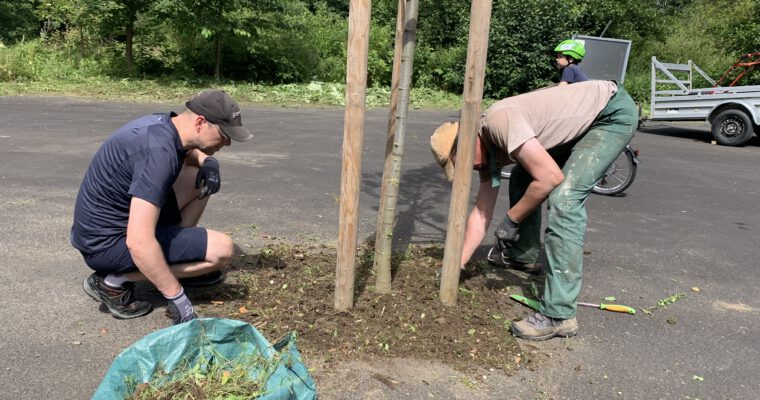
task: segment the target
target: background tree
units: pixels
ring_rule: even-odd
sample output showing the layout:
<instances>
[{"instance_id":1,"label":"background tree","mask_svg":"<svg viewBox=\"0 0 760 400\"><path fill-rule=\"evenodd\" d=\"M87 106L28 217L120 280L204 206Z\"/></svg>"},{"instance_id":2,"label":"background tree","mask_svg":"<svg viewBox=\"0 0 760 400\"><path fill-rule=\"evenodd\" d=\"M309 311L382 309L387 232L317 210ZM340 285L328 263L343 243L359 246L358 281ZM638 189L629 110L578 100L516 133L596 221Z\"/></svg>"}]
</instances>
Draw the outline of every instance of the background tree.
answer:
<instances>
[{"instance_id":1,"label":"background tree","mask_svg":"<svg viewBox=\"0 0 760 400\"><path fill-rule=\"evenodd\" d=\"M40 4L37 10L38 14L45 23L45 28L48 33L60 32L67 44L74 41L78 52L78 60L82 60L85 56L88 47L92 44L101 44L102 38L98 29L104 20L109 18L117 7L116 2L109 0L49 0Z\"/></svg>"},{"instance_id":2,"label":"background tree","mask_svg":"<svg viewBox=\"0 0 760 400\"><path fill-rule=\"evenodd\" d=\"M132 74L134 69L134 41L136 24L141 13L146 12L151 2L148 0L115 0L115 5L109 18L104 18L103 30L107 32L113 29L112 33L117 41L123 38L124 44L124 59L127 74Z\"/></svg>"},{"instance_id":3,"label":"background tree","mask_svg":"<svg viewBox=\"0 0 760 400\"><path fill-rule=\"evenodd\" d=\"M35 14L35 1L31 0L0 0L0 42L8 46L20 41L38 36L39 32L39 21Z\"/></svg>"}]
</instances>

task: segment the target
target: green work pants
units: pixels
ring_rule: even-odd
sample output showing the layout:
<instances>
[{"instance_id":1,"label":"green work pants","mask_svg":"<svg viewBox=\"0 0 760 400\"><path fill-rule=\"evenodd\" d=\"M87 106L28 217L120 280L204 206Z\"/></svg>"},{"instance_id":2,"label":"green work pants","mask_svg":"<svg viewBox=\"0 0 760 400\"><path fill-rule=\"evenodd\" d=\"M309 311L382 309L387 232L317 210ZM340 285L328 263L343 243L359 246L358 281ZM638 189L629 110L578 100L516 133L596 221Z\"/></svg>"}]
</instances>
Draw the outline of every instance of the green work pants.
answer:
<instances>
[{"instance_id":1,"label":"green work pants","mask_svg":"<svg viewBox=\"0 0 760 400\"><path fill-rule=\"evenodd\" d=\"M621 86L584 135L578 140L547 150L562 169L565 179L549 195L547 209L547 226L544 239L547 257L545 286L540 310L542 314L555 318L566 319L575 317L582 276L584 239L587 222L585 203L593 187L630 141L637 127L638 117L637 106ZM520 223L520 238L508 252L509 259L531 264L537 261L540 251L541 208L539 208ZM524 194L532 178L522 166L516 165L512 170L509 184L510 206L514 205Z\"/></svg>"}]
</instances>

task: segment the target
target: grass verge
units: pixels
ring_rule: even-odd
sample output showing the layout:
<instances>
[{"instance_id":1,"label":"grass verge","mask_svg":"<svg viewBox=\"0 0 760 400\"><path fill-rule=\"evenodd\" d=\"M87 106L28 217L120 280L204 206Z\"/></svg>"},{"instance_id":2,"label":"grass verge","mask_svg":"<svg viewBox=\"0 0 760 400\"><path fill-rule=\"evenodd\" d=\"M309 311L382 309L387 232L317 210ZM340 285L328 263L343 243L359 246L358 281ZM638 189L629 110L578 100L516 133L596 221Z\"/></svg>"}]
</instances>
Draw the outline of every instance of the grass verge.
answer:
<instances>
[{"instance_id":1,"label":"grass verge","mask_svg":"<svg viewBox=\"0 0 760 400\"><path fill-rule=\"evenodd\" d=\"M265 85L243 82L220 82L201 80L163 79L117 79L105 77L87 77L63 81L41 81L22 80L11 82L0 82L0 96L39 95L73 96L101 100L137 102L182 102L201 90L211 87L224 89L240 102L288 107L331 106L343 107L345 102L345 85L336 83L314 82L303 84ZM421 88L413 90L410 96L410 108L423 109L457 109L461 107L462 99L460 95L429 89ZM367 90L366 101L367 107L387 107L390 96L390 89L386 87L372 87Z\"/></svg>"}]
</instances>

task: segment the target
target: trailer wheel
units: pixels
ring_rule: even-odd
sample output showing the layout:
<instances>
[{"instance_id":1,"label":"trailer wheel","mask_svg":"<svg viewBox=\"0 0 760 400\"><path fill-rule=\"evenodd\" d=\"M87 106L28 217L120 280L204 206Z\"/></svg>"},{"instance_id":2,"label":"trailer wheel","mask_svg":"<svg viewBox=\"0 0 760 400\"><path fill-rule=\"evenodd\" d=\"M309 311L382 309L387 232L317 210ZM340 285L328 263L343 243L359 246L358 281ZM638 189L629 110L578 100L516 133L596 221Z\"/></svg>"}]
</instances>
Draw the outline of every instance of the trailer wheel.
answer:
<instances>
[{"instance_id":1,"label":"trailer wheel","mask_svg":"<svg viewBox=\"0 0 760 400\"><path fill-rule=\"evenodd\" d=\"M753 125L748 115L743 111L735 109L729 109L719 113L712 123L712 135L719 144L731 146L740 146L747 142L753 135Z\"/></svg>"}]
</instances>

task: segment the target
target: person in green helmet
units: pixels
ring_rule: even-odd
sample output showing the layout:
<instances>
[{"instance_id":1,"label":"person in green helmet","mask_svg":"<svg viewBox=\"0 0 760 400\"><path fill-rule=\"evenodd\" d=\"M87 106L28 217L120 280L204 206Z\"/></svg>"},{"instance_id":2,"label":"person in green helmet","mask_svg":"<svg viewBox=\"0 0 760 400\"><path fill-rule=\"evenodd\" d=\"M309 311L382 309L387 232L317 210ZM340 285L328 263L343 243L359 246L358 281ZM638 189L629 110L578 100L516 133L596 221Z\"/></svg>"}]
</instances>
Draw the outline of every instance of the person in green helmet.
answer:
<instances>
[{"instance_id":1,"label":"person in green helmet","mask_svg":"<svg viewBox=\"0 0 760 400\"><path fill-rule=\"evenodd\" d=\"M590 80L579 65L585 54L585 49L583 41L570 39L560 43L555 47L557 67L563 72L559 84L560 86Z\"/></svg>"}]
</instances>

